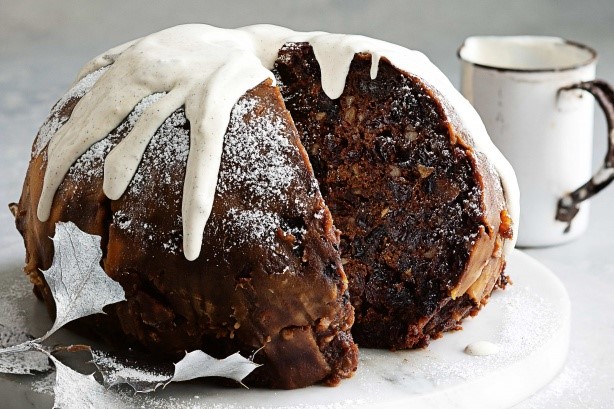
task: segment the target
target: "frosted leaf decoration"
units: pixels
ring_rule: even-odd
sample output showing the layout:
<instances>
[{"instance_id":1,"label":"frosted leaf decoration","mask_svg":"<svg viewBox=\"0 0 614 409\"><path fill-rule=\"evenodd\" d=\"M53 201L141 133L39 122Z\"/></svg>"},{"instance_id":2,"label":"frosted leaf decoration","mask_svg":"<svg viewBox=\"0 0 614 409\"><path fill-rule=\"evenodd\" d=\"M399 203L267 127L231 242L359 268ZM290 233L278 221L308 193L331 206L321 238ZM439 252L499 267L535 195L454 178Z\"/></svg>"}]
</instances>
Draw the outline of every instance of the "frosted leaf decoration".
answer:
<instances>
[{"instance_id":1,"label":"frosted leaf decoration","mask_svg":"<svg viewBox=\"0 0 614 409\"><path fill-rule=\"evenodd\" d=\"M104 313L102 309L106 305L125 300L125 294L120 284L108 277L100 265L102 254L100 243L101 237L83 232L72 222L57 222L56 227L56 233L53 239L55 253L50 269L42 272L49 286L56 304L56 319L51 329L42 337L34 339L26 334L0 327L0 342L2 343L0 351L0 362L6 362L6 368L0 364L0 372L16 373L17 368L8 364L12 359L21 356L32 356L46 350L41 344L45 340L65 324L79 318L97 313Z\"/></svg>"},{"instance_id":2,"label":"frosted leaf decoration","mask_svg":"<svg viewBox=\"0 0 614 409\"><path fill-rule=\"evenodd\" d=\"M175 364L175 373L169 382L178 382L190 380L202 377L221 377L233 379L240 383L248 375L255 369L260 366L249 359L243 357L238 352L223 359L217 359L212 357L200 350L196 350L186 354L184 358Z\"/></svg>"},{"instance_id":3,"label":"frosted leaf decoration","mask_svg":"<svg viewBox=\"0 0 614 409\"><path fill-rule=\"evenodd\" d=\"M58 222L56 226L56 233L53 239L55 252L51 268L43 273L56 303L57 316L52 328L42 337L36 339L23 331L0 325L0 373L23 374L41 373L51 370L50 360L54 364L56 373L54 409L121 409L131 407L130 397L108 390L115 385L127 384L138 393L152 392L161 386L202 377L226 377L240 382L259 365L237 353L223 359L216 359L199 350L190 352L175 365L174 372L170 365L152 370L141 362L124 360L107 353L82 345L50 348L41 343L65 324L76 319L97 313L103 313L103 308L107 305L125 300L125 294L120 284L108 277L100 265L102 254L100 237L83 232L72 222ZM65 365L52 355L53 350L71 352L85 349L91 352L93 361L103 378L104 386L98 383L92 374L84 375Z\"/></svg>"},{"instance_id":4,"label":"frosted leaf decoration","mask_svg":"<svg viewBox=\"0 0 614 409\"><path fill-rule=\"evenodd\" d=\"M95 380L93 374L85 375L78 372L65 365L51 355L49 357L54 363L56 370L56 381L54 387L54 409L123 409L128 407L115 392L109 391Z\"/></svg>"},{"instance_id":5,"label":"frosted leaf decoration","mask_svg":"<svg viewBox=\"0 0 614 409\"><path fill-rule=\"evenodd\" d=\"M45 354L49 349L40 344L65 324L79 318L97 313L103 313L102 308L106 305L125 300L125 295L121 285L107 276L100 266L102 251L100 245L101 237L83 232L72 222L58 222L53 240L55 251L51 268L42 272L50 288L56 304L56 319L51 329L42 337L35 339L24 332L0 326L0 372L15 374L29 374L33 371L44 371L50 368Z\"/></svg>"},{"instance_id":6,"label":"frosted leaf decoration","mask_svg":"<svg viewBox=\"0 0 614 409\"><path fill-rule=\"evenodd\" d=\"M110 388L120 384L126 384L133 388L135 392L140 393L154 392L159 386L165 386L172 382L179 382L206 377L220 377L232 379L242 384L243 379L259 366L250 359L242 357L238 352L223 359L217 359L200 350L196 350L186 354L184 358L175 364L174 373L172 369L166 368L152 370L137 362L125 359L100 351L92 350L93 362L101 373L106 387Z\"/></svg>"},{"instance_id":7,"label":"frosted leaf decoration","mask_svg":"<svg viewBox=\"0 0 614 409\"><path fill-rule=\"evenodd\" d=\"M42 272L49 286L56 304L56 319L53 326L40 340L44 340L67 323L82 317L98 313L103 313L103 308L107 305L125 300L125 293L120 284L109 277L100 266L100 261L102 257L101 240L100 236L92 235L82 232L73 222L57 222L56 227L56 235L52 238L55 251L52 266L47 270Z\"/></svg>"},{"instance_id":8,"label":"frosted leaf decoration","mask_svg":"<svg viewBox=\"0 0 614 409\"><path fill-rule=\"evenodd\" d=\"M40 373L47 372L52 369L46 354L37 350L31 350L31 344L34 338L25 332L21 330L13 328L0 324L0 347L5 349L0 350L0 373L6 373L24 375L30 375L34 373Z\"/></svg>"}]
</instances>

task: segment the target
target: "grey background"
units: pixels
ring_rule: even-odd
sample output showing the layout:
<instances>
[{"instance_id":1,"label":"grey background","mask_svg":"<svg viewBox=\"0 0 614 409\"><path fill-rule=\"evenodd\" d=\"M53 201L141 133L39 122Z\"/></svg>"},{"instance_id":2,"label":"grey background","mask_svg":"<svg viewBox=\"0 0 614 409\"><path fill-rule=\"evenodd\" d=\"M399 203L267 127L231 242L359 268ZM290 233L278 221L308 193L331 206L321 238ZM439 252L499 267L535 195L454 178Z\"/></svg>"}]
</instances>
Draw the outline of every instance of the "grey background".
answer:
<instances>
[{"instance_id":1,"label":"grey background","mask_svg":"<svg viewBox=\"0 0 614 409\"><path fill-rule=\"evenodd\" d=\"M470 35L489 34L535 34L556 35L588 44L601 53L597 76L614 79L614 0L585 1L571 0L511 0L507 1L465 0L418 1L410 0L371 1L367 0L270 0L178 1L112 0L104 1L82 0L0 0L0 164L12 160L15 166L4 170L8 177L0 179L0 190L10 192L10 198L17 199L20 186L15 181L23 177L30 142L53 104L69 86L81 66L92 57L115 45L173 25L192 22L201 22L229 28L258 23L270 23L284 25L297 30L317 30L368 35L423 51L458 85L459 74L456 51L463 39ZM605 147L603 116L596 114L596 160L601 160ZM6 222L9 215L0 212L0 223Z\"/></svg>"},{"instance_id":2,"label":"grey background","mask_svg":"<svg viewBox=\"0 0 614 409\"><path fill-rule=\"evenodd\" d=\"M260 23L280 24L299 30L317 30L368 35L424 51L457 85L459 76L456 50L466 36L484 34L535 34L556 35L588 44L599 52L598 76L614 81L614 0L585 1L571 0L510 0L506 1L466 0L418 1L399 0L381 1L356 0L180 1L173 2L116 0L102 1L0 0L0 168L4 177L0 178L0 247L6 247L20 240L5 204L18 199L33 137L53 104L69 86L81 66L90 58L119 43L177 24L195 22L231 27ZM547 389L520 405L521 408L572 407L614 407L614 321L611 317L614 306L614 241L611 233L614 229L614 188L610 188L593 200L593 213L589 233L576 242L560 247L527 251L559 274L571 294L573 312L572 341L569 363L562 373ZM601 161L605 147L603 115L596 113L595 160Z\"/></svg>"}]
</instances>

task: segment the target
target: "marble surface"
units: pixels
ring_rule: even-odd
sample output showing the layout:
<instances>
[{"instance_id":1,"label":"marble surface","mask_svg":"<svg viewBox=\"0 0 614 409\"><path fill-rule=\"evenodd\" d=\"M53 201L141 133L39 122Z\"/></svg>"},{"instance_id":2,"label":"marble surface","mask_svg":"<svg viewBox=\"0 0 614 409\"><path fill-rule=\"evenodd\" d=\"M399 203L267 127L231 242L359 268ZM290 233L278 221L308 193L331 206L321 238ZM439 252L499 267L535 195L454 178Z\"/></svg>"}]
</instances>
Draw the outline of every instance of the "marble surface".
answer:
<instances>
[{"instance_id":1,"label":"marble surface","mask_svg":"<svg viewBox=\"0 0 614 409\"><path fill-rule=\"evenodd\" d=\"M540 34L557 35L589 44L601 54L597 75L614 81L614 6L610 0L595 0L588 3L571 0L519 0L511 2L441 0L434 2L411 0L390 0L385 3L365 0L268 0L256 2L245 0L203 1L161 2L152 3L144 0L119 1L0 0L0 163L3 173L0 183L0 204L18 200L33 137L52 105L73 80L80 66L93 56L118 43L179 23L200 22L229 27L265 22L287 25L300 30L322 30L364 34L423 50L457 84L459 76L455 50L466 36L480 34ZM526 252L554 271L570 293L572 312L570 355L566 367L549 386L516 407L521 409L554 407L567 408L609 408L614 406L614 326L611 315L614 310L614 215L614 186L600 194L592 201L592 215L588 233L572 243L552 248L531 249ZM20 240L8 209L0 212L0 248L5 248ZM602 160L605 144L603 116L597 112L595 132L595 163Z\"/></svg>"}]
</instances>

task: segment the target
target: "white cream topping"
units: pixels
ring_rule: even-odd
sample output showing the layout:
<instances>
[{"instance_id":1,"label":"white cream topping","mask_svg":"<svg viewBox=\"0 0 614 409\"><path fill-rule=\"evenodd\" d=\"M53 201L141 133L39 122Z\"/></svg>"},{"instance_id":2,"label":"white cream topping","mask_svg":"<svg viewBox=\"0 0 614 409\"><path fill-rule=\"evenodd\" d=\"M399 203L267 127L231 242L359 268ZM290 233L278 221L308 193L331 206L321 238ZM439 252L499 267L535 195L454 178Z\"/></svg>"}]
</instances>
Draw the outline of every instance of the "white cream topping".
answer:
<instances>
[{"instance_id":1,"label":"white cream topping","mask_svg":"<svg viewBox=\"0 0 614 409\"><path fill-rule=\"evenodd\" d=\"M470 344L465 347L464 352L469 355L476 356L486 356L493 355L498 353L500 348L499 345L492 343L488 341L478 341Z\"/></svg>"},{"instance_id":2,"label":"white cream topping","mask_svg":"<svg viewBox=\"0 0 614 409\"><path fill-rule=\"evenodd\" d=\"M50 140L48 148L48 163L37 214L41 222L48 219L55 192L73 163L93 144L103 139L124 120L142 99L155 93L167 93L144 111L129 134L110 152L105 161L103 191L111 200L121 197L135 174L147 145L158 128L177 109L183 105L190 124L190 146L184 186L182 209L184 255L189 260L195 260L200 252L204 229L210 214L216 189L224 138L232 108L245 92L268 79L275 83L272 69L280 48L288 42L309 42L321 69L322 87L328 98L335 99L342 94L351 63L356 53L370 53L372 57L371 78L376 78L380 58L385 57L396 67L419 78L442 95L454 110L461 123L474 140L476 150L484 153L493 163L501 178L509 213L514 223L514 239L506 241L504 252L509 252L514 247L518 214L518 188L515 175L510 165L492 143L477 112L449 81L422 53L363 36L332 34L321 32L302 33L271 25L256 25L233 30L198 24L191 24L171 28L116 47L90 61L79 74L78 80L103 67L110 66L77 104L70 118Z\"/></svg>"}]
</instances>

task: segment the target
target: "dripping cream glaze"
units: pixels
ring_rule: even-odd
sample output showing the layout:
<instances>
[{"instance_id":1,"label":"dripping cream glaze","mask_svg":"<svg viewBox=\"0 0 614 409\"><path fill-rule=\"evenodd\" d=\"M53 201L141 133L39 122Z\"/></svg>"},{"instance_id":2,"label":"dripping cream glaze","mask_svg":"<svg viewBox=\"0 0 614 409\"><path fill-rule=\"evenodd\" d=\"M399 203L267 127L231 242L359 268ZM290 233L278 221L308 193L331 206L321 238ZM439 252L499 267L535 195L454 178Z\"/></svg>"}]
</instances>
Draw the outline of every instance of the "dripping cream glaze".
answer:
<instances>
[{"instance_id":1,"label":"dripping cream glaze","mask_svg":"<svg viewBox=\"0 0 614 409\"><path fill-rule=\"evenodd\" d=\"M158 128L177 109L183 106L190 125L190 145L182 200L183 250L187 260L194 260L199 256L205 227L213 206L225 134L233 106L246 91L269 79L276 84L272 69L280 48L288 42L306 42L311 45L320 68L322 87L328 98L336 99L342 94L352 59L357 52L371 54L371 79L377 78L379 58L385 58L398 68L419 78L446 98L454 108L461 123L471 134L477 151L482 152L492 161L501 180L509 213L516 229L518 217L518 192L514 173L510 165L492 143L477 113L448 80L422 53L363 36L332 34L321 32L303 33L272 25L257 25L234 29L223 29L201 24L191 24L170 28L116 47L90 61L81 71L74 87L78 87L81 81L94 82L77 104L69 120L47 141L36 141L38 154L48 142L48 161L41 198L38 204L37 215L42 222L48 219L55 192L73 163L92 145L103 139L125 119L140 101L153 94L164 93L162 97L144 111L129 134L105 158L103 191L113 201L122 196L136 172L146 147ZM513 239L505 242L504 254L513 248L516 235L514 231Z\"/></svg>"}]
</instances>

